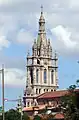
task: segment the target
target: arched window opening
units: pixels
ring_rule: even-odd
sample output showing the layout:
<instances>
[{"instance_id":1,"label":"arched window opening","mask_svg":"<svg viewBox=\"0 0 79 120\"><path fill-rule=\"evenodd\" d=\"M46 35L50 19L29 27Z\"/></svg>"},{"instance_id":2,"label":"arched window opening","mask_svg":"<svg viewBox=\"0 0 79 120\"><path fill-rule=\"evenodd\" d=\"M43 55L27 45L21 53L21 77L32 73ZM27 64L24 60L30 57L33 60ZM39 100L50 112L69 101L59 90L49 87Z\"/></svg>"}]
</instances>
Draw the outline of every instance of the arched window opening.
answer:
<instances>
[{"instance_id":1,"label":"arched window opening","mask_svg":"<svg viewBox=\"0 0 79 120\"><path fill-rule=\"evenodd\" d=\"M40 60L38 58L37 60L37 64L40 64Z\"/></svg>"},{"instance_id":2,"label":"arched window opening","mask_svg":"<svg viewBox=\"0 0 79 120\"><path fill-rule=\"evenodd\" d=\"M38 68L36 71L36 81L38 84Z\"/></svg>"},{"instance_id":3,"label":"arched window opening","mask_svg":"<svg viewBox=\"0 0 79 120\"><path fill-rule=\"evenodd\" d=\"M53 73L54 73L52 69L51 74L51 84L55 83L54 82L53 77Z\"/></svg>"},{"instance_id":4,"label":"arched window opening","mask_svg":"<svg viewBox=\"0 0 79 120\"><path fill-rule=\"evenodd\" d=\"M39 95L41 93L41 89L39 89Z\"/></svg>"},{"instance_id":5,"label":"arched window opening","mask_svg":"<svg viewBox=\"0 0 79 120\"><path fill-rule=\"evenodd\" d=\"M36 89L36 94L38 94L38 89Z\"/></svg>"},{"instance_id":6,"label":"arched window opening","mask_svg":"<svg viewBox=\"0 0 79 120\"><path fill-rule=\"evenodd\" d=\"M33 84L33 70L34 69L30 68L30 72L31 80L31 84Z\"/></svg>"},{"instance_id":7,"label":"arched window opening","mask_svg":"<svg viewBox=\"0 0 79 120\"><path fill-rule=\"evenodd\" d=\"M29 101L27 104L28 108L30 105Z\"/></svg>"},{"instance_id":8,"label":"arched window opening","mask_svg":"<svg viewBox=\"0 0 79 120\"><path fill-rule=\"evenodd\" d=\"M47 76L47 72L45 68L44 70L44 83L46 83Z\"/></svg>"},{"instance_id":9,"label":"arched window opening","mask_svg":"<svg viewBox=\"0 0 79 120\"><path fill-rule=\"evenodd\" d=\"M45 88L44 91L45 93Z\"/></svg>"}]
</instances>

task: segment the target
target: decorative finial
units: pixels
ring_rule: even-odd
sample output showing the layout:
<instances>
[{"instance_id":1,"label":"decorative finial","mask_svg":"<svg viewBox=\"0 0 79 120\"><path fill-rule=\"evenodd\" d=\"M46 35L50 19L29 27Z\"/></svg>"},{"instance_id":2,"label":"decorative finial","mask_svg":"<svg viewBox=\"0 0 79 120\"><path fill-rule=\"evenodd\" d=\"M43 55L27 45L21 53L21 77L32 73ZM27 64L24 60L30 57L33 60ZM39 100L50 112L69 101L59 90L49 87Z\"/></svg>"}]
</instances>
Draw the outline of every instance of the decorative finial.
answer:
<instances>
[{"instance_id":1,"label":"decorative finial","mask_svg":"<svg viewBox=\"0 0 79 120\"><path fill-rule=\"evenodd\" d=\"M36 43L36 39L34 39L34 43Z\"/></svg>"},{"instance_id":2,"label":"decorative finial","mask_svg":"<svg viewBox=\"0 0 79 120\"><path fill-rule=\"evenodd\" d=\"M56 50L55 49L55 59L57 55Z\"/></svg>"},{"instance_id":3,"label":"decorative finial","mask_svg":"<svg viewBox=\"0 0 79 120\"><path fill-rule=\"evenodd\" d=\"M50 44L50 39L48 39L48 43Z\"/></svg>"},{"instance_id":4,"label":"decorative finial","mask_svg":"<svg viewBox=\"0 0 79 120\"><path fill-rule=\"evenodd\" d=\"M43 14L43 5L41 5L41 14Z\"/></svg>"},{"instance_id":5,"label":"decorative finial","mask_svg":"<svg viewBox=\"0 0 79 120\"><path fill-rule=\"evenodd\" d=\"M29 49L27 55L28 57L29 55Z\"/></svg>"},{"instance_id":6,"label":"decorative finial","mask_svg":"<svg viewBox=\"0 0 79 120\"><path fill-rule=\"evenodd\" d=\"M55 59L57 59L57 51L55 49Z\"/></svg>"}]
</instances>

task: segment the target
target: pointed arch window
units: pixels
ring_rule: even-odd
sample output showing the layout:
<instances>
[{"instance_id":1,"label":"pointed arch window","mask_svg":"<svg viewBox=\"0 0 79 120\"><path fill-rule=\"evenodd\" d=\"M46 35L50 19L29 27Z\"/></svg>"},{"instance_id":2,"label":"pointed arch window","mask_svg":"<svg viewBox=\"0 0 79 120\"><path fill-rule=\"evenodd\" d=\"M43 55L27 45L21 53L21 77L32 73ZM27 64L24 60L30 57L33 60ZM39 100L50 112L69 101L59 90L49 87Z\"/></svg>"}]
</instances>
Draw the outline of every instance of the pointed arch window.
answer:
<instances>
[{"instance_id":1,"label":"pointed arch window","mask_svg":"<svg viewBox=\"0 0 79 120\"><path fill-rule=\"evenodd\" d=\"M28 108L30 104L28 101L27 104Z\"/></svg>"},{"instance_id":2,"label":"pointed arch window","mask_svg":"<svg viewBox=\"0 0 79 120\"><path fill-rule=\"evenodd\" d=\"M44 83L46 83L47 77L47 72L45 68L44 70Z\"/></svg>"},{"instance_id":3,"label":"pointed arch window","mask_svg":"<svg viewBox=\"0 0 79 120\"><path fill-rule=\"evenodd\" d=\"M33 84L33 69L31 67L30 72L31 80L31 84Z\"/></svg>"},{"instance_id":4,"label":"pointed arch window","mask_svg":"<svg viewBox=\"0 0 79 120\"><path fill-rule=\"evenodd\" d=\"M55 83L54 82L53 77L54 71L52 69L51 74L51 84Z\"/></svg>"},{"instance_id":5,"label":"pointed arch window","mask_svg":"<svg viewBox=\"0 0 79 120\"><path fill-rule=\"evenodd\" d=\"M38 68L36 71L36 81L38 84Z\"/></svg>"}]
</instances>

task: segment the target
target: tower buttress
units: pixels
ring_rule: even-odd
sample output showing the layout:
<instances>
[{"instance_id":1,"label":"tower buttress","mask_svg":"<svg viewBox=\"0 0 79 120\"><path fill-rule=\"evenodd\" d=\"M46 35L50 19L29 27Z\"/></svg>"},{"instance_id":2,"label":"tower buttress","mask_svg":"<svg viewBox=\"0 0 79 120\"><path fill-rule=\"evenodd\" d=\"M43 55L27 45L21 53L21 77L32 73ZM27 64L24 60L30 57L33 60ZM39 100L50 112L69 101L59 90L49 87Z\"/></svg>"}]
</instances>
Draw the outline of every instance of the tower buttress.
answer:
<instances>
[{"instance_id":1,"label":"tower buttress","mask_svg":"<svg viewBox=\"0 0 79 120\"><path fill-rule=\"evenodd\" d=\"M58 74L57 76L58 70L58 60L56 50L55 52L55 58L54 56L55 60L55 73L56 85L58 85Z\"/></svg>"}]
</instances>

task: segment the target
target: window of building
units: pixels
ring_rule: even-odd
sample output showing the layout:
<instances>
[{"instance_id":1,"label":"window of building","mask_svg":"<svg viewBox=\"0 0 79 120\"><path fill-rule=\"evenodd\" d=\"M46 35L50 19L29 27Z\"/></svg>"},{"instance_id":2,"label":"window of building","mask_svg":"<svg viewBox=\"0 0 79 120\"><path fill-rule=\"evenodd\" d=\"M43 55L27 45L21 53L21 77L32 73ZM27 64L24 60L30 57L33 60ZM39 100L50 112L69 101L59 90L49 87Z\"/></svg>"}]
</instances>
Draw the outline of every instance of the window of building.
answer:
<instances>
[{"instance_id":1,"label":"window of building","mask_svg":"<svg viewBox=\"0 0 79 120\"><path fill-rule=\"evenodd\" d=\"M37 64L40 64L40 60L38 58L37 60Z\"/></svg>"},{"instance_id":2,"label":"window of building","mask_svg":"<svg viewBox=\"0 0 79 120\"><path fill-rule=\"evenodd\" d=\"M38 84L38 68L36 71L36 81Z\"/></svg>"},{"instance_id":3,"label":"window of building","mask_svg":"<svg viewBox=\"0 0 79 120\"><path fill-rule=\"evenodd\" d=\"M48 93L48 88L47 91Z\"/></svg>"},{"instance_id":4,"label":"window of building","mask_svg":"<svg viewBox=\"0 0 79 120\"><path fill-rule=\"evenodd\" d=\"M47 72L45 68L44 70L44 83L46 83L47 76Z\"/></svg>"},{"instance_id":5,"label":"window of building","mask_svg":"<svg viewBox=\"0 0 79 120\"><path fill-rule=\"evenodd\" d=\"M31 84L33 84L33 70L34 69L30 68L30 72L31 78Z\"/></svg>"},{"instance_id":6,"label":"window of building","mask_svg":"<svg viewBox=\"0 0 79 120\"><path fill-rule=\"evenodd\" d=\"M28 101L27 104L28 108L30 104Z\"/></svg>"},{"instance_id":7,"label":"window of building","mask_svg":"<svg viewBox=\"0 0 79 120\"><path fill-rule=\"evenodd\" d=\"M53 91L52 88L51 91Z\"/></svg>"},{"instance_id":8,"label":"window of building","mask_svg":"<svg viewBox=\"0 0 79 120\"><path fill-rule=\"evenodd\" d=\"M36 89L36 94L38 94L38 89Z\"/></svg>"},{"instance_id":9,"label":"window of building","mask_svg":"<svg viewBox=\"0 0 79 120\"><path fill-rule=\"evenodd\" d=\"M45 88L44 91L45 93Z\"/></svg>"},{"instance_id":10,"label":"window of building","mask_svg":"<svg viewBox=\"0 0 79 120\"><path fill-rule=\"evenodd\" d=\"M39 95L41 93L41 89L39 89Z\"/></svg>"},{"instance_id":11,"label":"window of building","mask_svg":"<svg viewBox=\"0 0 79 120\"><path fill-rule=\"evenodd\" d=\"M53 73L54 73L52 69L51 74L51 84L53 84L54 83L53 78Z\"/></svg>"}]
</instances>

